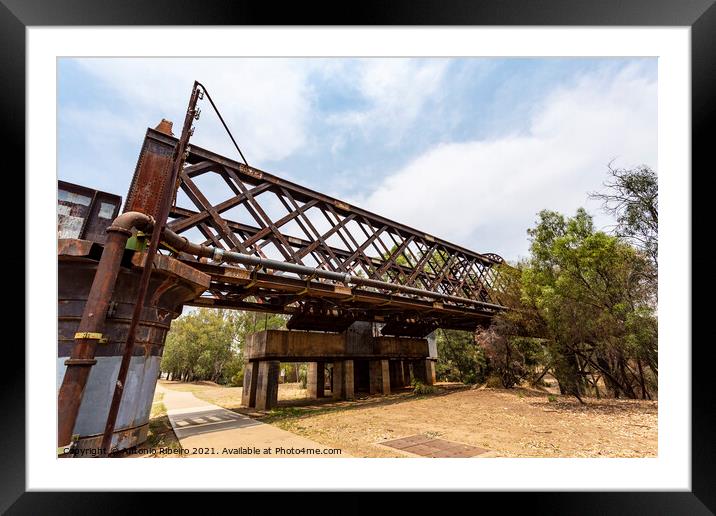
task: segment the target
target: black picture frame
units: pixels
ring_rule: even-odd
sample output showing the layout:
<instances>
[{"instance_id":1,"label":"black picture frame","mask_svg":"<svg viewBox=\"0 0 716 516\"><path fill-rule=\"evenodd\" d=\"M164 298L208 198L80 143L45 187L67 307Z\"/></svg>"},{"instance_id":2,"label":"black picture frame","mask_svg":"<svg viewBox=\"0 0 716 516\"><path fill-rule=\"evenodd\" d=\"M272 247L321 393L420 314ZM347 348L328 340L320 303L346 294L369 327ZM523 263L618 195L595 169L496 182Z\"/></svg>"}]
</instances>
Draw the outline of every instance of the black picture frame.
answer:
<instances>
[{"instance_id":1,"label":"black picture frame","mask_svg":"<svg viewBox=\"0 0 716 516\"><path fill-rule=\"evenodd\" d=\"M716 108L716 7L713 0L555 0L538 2L534 0L371 1L355 2L349 8L338 2L333 4L287 3L280 7L268 2L231 1L135 0L98 2L91 0L0 0L0 75L4 147L17 162L15 170L25 170L25 28L31 26L96 25L314 25L485 25L618 26L691 26L692 120L692 169L705 171L708 153L713 145L707 130L713 128ZM716 509L716 449L714 445L716 404L709 378L708 341L692 344L692 488L691 492L481 493L479 503L508 505L511 510L522 507L530 513L617 514L713 514ZM132 512L152 501L151 493L25 492L25 356L17 345L19 338L7 346L0 398L7 422L0 431L0 510L15 514L68 514ZM342 503L346 512L363 513L374 507L370 497L354 494ZM182 496L176 493L156 500L170 514L175 507L188 507ZM21 253L5 253L6 266L30 275ZM431 496L414 494L404 507L426 512ZM24 277L15 274L5 280L10 293L24 292ZM24 180L17 180L13 202L23 203ZM19 220L13 226L13 247L24 248L17 240ZM708 267L704 259L691 260L693 270ZM224 498L217 495L211 505L221 506ZM25 205L7 209L24 214ZM298 503L314 503L303 498L293 494ZM694 230L704 223L693 217ZM684 250L685 261L689 260L692 250ZM695 304L697 312L704 309Z\"/></svg>"}]
</instances>

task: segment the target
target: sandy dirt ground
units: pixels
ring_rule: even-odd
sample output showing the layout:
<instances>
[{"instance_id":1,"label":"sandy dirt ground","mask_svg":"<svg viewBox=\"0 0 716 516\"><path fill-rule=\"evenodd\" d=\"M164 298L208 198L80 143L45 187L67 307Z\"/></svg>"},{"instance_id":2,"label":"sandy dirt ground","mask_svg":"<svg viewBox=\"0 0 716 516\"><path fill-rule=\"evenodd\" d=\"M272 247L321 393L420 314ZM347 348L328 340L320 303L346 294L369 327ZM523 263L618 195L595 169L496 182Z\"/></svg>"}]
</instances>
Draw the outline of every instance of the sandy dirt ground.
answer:
<instances>
[{"instance_id":1,"label":"sandy dirt ground","mask_svg":"<svg viewBox=\"0 0 716 516\"><path fill-rule=\"evenodd\" d=\"M341 448L354 457L406 457L403 453L381 445L380 442L418 434L469 444L489 450L483 457L657 457L657 423L658 401L586 399L584 406L573 398L525 388L511 389L471 388L456 384L438 384L436 394L418 396L409 391L398 392L386 397L364 396L354 402L335 402L329 399L317 401L305 399L305 391L296 384L282 384L279 389L279 407L266 413L256 412L240 408L241 388L226 388L212 384L183 384L172 382L161 382L166 388L192 391L197 397L270 423L328 446Z\"/></svg>"},{"instance_id":2,"label":"sandy dirt ground","mask_svg":"<svg viewBox=\"0 0 716 516\"><path fill-rule=\"evenodd\" d=\"M242 387L225 387L213 382L204 382L184 383L175 381L159 380L159 384L170 389L186 392L191 392L199 398L226 408L231 409L237 408L241 406ZM285 383L279 385L279 392L278 397L280 402L288 402L296 400L301 400L307 398L307 389L301 389L299 383Z\"/></svg>"}]
</instances>

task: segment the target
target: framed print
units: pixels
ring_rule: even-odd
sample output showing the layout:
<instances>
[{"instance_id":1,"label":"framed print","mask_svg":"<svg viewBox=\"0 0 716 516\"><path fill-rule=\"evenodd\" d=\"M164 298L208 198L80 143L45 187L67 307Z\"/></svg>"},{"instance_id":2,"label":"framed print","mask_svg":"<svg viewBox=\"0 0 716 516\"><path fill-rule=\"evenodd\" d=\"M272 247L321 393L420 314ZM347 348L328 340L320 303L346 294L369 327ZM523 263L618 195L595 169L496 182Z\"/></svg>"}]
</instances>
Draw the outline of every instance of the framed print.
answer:
<instances>
[{"instance_id":1,"label":"framed print","mask_svg":"<svg viewBox=\"0 0 716 516\"><path fill-rule=\"evenodd\" d=\"M7 148L25 174L7 193L28 203L7 212L14 225L24 215L26 252L8 240L9 281L25 270L26 316L24 367L8 367L3 399L10 423L4 433L3 509L11 513L74 512L88 504L131 510L137 491L334 491L477 492L516 501L539 511L598 514L636 512L711 514L713 510L713 404L703 343L692 344L691 274L692 226L704 219L691 216L692 169L703 166L714 109L713 3L573 2L420 3L324 12L319 25L305 5L269 12L262 4L217 2L184 10L171 3L3 2L1 8ZM355 494L355 507L370 507Z\"/></svg>"}]
</instances>

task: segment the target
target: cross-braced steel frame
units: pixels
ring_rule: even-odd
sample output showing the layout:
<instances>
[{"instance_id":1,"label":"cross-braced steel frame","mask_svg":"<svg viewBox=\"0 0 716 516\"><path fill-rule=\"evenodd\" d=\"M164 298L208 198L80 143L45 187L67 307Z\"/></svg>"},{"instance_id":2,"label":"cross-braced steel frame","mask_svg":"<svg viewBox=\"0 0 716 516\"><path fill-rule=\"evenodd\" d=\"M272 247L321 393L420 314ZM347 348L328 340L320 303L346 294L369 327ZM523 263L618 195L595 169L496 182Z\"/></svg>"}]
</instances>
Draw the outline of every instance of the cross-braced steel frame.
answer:
<instances>
[{"instance_id":1,"label":"cross-braced steel frame","mask_svg":"<svg viewBox=\"0 0 716 516\"><path fill-rule=\"evenodd\" d=\"M487 322L500 308L502 258L494 254L480 254L370 212L198 147L192 146L175 187L176 193L167 227L190 240L223 249L320 269L373 279L435 293L435 296L397 293L385 289L351 287L309 275L221 264L180 255L185 262L210 274L212 279L211 288L192 303L198 306L210 306L293 314L289 328L340 330L354 320L384 321L384 333L403 335L423 335L438 327L469 329ZM143 149L152 148L155 153L171 153L177 141L174 137L149 128ZM136 172L128 198L136 197L143 185L138 185Z\"/></svg>"}]
</instances>

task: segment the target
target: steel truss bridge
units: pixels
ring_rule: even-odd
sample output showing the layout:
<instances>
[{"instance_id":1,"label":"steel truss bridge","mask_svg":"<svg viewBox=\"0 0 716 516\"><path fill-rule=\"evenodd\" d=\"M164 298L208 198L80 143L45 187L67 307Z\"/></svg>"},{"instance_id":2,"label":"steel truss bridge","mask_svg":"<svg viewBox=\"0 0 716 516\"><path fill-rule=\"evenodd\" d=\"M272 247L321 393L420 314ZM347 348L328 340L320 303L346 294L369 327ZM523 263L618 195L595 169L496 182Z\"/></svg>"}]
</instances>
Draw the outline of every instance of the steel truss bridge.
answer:
<instances>
[{"instance_id":1,"label":"steel truss bridge","mask_svg":"<svg viewBox=\"0 0 716 516\"><path fill-rule=\"evenodd\" d=\"M375 281L371 285L347 284L304 271L298 272L262 266L229 264L192 256L163 247L184 262L211 276L211 287L189 305L290 314L288 329L331 331L343 331L355 320L382 322L382 334L421 337L438 328L471 330L486 323L503 308L500 301L503 260L496 253L480 254L244 164L192 145L189 150L175 186L167 228L193 242L264 259L304 266L316 271L329 271ZM166 132L148 129L127 200L126 211L148 202L161 191L162 181L178 140Z\"/></svg>"}]
</instances>

